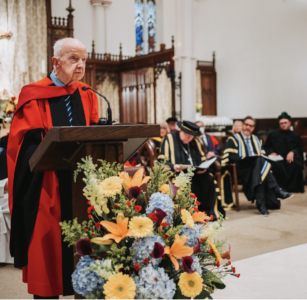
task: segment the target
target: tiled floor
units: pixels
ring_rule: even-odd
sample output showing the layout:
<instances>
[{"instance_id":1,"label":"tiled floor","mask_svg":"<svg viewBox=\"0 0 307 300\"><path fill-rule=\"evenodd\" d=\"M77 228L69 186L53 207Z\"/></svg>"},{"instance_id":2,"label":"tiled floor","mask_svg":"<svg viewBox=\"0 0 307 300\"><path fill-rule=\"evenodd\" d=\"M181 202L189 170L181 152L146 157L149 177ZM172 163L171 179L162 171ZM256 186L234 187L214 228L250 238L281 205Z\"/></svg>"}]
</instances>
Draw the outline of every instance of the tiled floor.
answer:
<instances>
[{"instance_id":1,"label":"tiled floor","mask_svg":"<svg viewBox=\"0 0 307 300\"><path fill-rule=\"evenodd\" d=\"M232 263L236 268L236 272L241 274L240 279L233 276L228 276L223 280L226 285L226 289L222 290L218 290L211 296L215 299L303 299L307 299L307 244L297 246L269 253L242 260Z\"/></svg>"}]
</instances>

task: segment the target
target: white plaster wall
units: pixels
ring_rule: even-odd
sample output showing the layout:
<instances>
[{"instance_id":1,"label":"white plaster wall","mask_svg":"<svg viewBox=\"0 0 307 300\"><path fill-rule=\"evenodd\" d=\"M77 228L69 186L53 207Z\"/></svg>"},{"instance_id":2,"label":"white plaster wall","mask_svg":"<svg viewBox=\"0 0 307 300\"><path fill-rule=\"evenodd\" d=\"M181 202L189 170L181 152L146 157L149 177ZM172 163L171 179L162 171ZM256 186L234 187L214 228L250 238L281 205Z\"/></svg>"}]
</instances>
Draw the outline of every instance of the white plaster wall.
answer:
<instances>
[{"instance_id":1,"label":"white plaster wall","mask_svg":"<svg viewBox=\"0 0 307 300\"><path fill-rule=\"evenodd\" d=\"M107 9L107 53L119 54L119 44L122 43L123 55L135 56L135 42L134 19L134 0L113 0L111 5ZM90 53L91 51L91 45L94 38L94 8L89 0L73 0L72 5L75 10L73 13L74 17L74 37L82 41ZM61 17L66 17L68 13L65 9L68 7L68 1L58 0L52 0L52 16ZM100 39L104 40L103 34Z\"/></svg>"},{"instance_id":2,"label":"white plaster wall","mask_svg":"<svg viewBox=\"0 0 307 300\"><path fill-rule=\"evenodd\" d=\"M216 51L218 115L240 118L250 114L258 118L269 118L278 116L282 111L286 111L291 115L297 117L306 117L307 111L307 1L301 0L197 0L195 11L195 55L198 60L212 60L212 50Z\"/></svg>"}]
</instances>

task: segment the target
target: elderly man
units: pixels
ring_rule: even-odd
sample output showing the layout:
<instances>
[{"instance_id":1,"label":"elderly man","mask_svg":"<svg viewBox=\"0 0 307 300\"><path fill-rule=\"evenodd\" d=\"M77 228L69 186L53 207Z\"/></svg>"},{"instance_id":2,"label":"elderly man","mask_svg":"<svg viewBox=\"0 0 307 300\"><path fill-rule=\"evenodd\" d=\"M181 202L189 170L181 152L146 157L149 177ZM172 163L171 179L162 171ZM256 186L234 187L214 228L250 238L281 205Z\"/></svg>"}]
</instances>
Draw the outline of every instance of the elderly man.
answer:
<instances>
[{"instance_id":1,"label":"elderly man","mask_svg":"<svg viewBox=\"0 0 307 300\"><path fill-rule=\"evenodd\" d=\"M303 153L303 141L299 134L290 130L291 122L291 117L284 111L278 118L280 129L276 130L269 134L264 147L267 154L276 156L279 155L285 158L272 164L272 170L278 184L284 189L291 192L304 192L304 187L303 170L304 166Z\"/></svg>"},{"instance_id":2,"label":"elderly man","mask_svg":"<svg viewBox=\"0 0 307 300\"><path fill-rule=\"evenodd\" d=\"M188 121L178 122L179 132L167 135L162 142L160 153L158 160L163 161L165 160L167 165L171 168L171 170L177 173L183 171L182 165L188 165L197 166L201 164L201 162L206 160L205 154L202 150L199 141L194 137L202 135L201 134L198 126L191 122ZM201 204L200 204L199 209L206 212L209 215L213 215L214 219L220 218L219 217L218 211L225 214L220 202L219 190L216 182L211 174L206 170L202 170L196 172L192 178L192 191L196 196Z\"/></svg>"},{"instance_id":3,"label":"elderly man","mask_svg":"<svg viewBox=\"0 0 307 300\"><path fill-rule=\"evenodd\" d=\"M212 157L218 156L218 158L221 154L221 148L216 138L213 136L205 133L206 126L201 121L197 121L195 124L200 127L203 128L203 133L200 138L203 140L206 148L206 156L208 159Z\"/></svg>"},{"instance_id":4,"label":"elderly man","mask_svg":"<svg viewBox=\"0 0 307 300\"><path fill-rule=\"evenodd\" d=\"M293 196L279 187L274 177L270 171L272 165L260 155L265 152L261 148L261 144L258 138L252 134L255 128L255 120L249 116L244 119L242 132L236 134L228 139L226 143L222 163L223 171L223 179L226 180L230 174L230 170L226 168L232 163L235 163L237 168L237 177L243 181L243 190L247 198L252 201L256 198L256 204L259 211L263 216L268 216L269 213L267 209L280 209L280 201L277 199L285 199ZM225 201L224 195L225 189L222 193L222 200L227 205L231 204L232 200ZM226 182L223 186L227 186Z\"/></svg>"},{"instance_id":5,"label":"elderly man","mask_svg":"<svg viewBox=\"0 0 307 300\"><path fill-rule=\"evenodd\" d=\"M74 293L71 284L71 275L73 271L73 260L72 250L63 242L59 222L72 218L71 171L52 171L37 173L31 173L29 167L29 160L49 129L54 126L87 126L99 122L98 111L98 101L96 96L91 90L83 91L82 87L86 85L78 81L84 76L87 52L85 47L79 40L67 38L56 42L54 46L54 56L52 60L55 69L46 77L39 81L24 87L20 93L18 105L11 126L7 152L9 187L9 203L12 217L11 230L10 250L13 257L15 268L23 268L23 281L28 283L28 292L36 298L58 298L58 295L69 295Z\"/></svg>"}]
</instances>

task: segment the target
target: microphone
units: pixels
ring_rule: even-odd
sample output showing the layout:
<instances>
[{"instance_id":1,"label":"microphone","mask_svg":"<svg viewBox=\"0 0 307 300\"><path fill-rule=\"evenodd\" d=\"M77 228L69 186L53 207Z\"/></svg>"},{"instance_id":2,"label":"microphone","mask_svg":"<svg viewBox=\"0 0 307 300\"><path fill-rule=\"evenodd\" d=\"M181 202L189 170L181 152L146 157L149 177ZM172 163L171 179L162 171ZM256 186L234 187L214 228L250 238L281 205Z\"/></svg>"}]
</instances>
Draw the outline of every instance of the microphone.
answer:
<instances>
[{"instance_id":1,"label":"microphone","mask_svg":"<svg viewBox=\"0 0 307 300\"><path fill-rule=\"evenodd\" d=\"M97 91L90 87L83 86L82 89L84 91L88 90L89 89L91 90L100 96L104 98L104 99L107 103L108 104L107 113L107 121L106 125L112 125L112 112L109 101L108 101L106 97L102 95Z\"/></svg>"}]
</instances>

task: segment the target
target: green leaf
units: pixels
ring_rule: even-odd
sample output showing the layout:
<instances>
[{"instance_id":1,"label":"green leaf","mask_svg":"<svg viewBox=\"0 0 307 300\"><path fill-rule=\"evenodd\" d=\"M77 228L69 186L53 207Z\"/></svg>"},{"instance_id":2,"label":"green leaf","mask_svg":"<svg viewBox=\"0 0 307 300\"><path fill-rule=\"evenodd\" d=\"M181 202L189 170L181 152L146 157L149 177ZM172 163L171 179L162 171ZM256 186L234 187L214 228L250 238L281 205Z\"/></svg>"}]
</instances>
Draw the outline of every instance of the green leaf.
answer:
<instances>
[{"instance_id":1,"label":"green leaf","mask_svg":"<svg viewBox=\"0 0 307 300\"><path fill-rule=\"evenodd\" d=\"M177 289L173 299L192 299L188 297L186 297L183 295L182 294L180 289L178 285L177 288Z\"/></svg>"},{"instance_id":2,"label":"green leaf","mask_svg":"<svg viewBox=\"0 0 307 300\"><path fill-rule=\"evenodd\" d=\"M211 297L209 292L205 290L203 290L199 295L194 298L195 299L204 299L208 298L210 299Z\"/></svg>"},{"instance_id":3,"label":"green leaf","mask_svg":"<svg viewBox=\"0 0 307 300\"><path fill-rule=\"evenodd\" d=\"M215 274L208 270L207 269L204 275L203 273L202 279L203 277L204 284L210 286L214 287L218 289L224 289L226 286L221 280L214 275Z\"/></svg>"}]
</instances>

